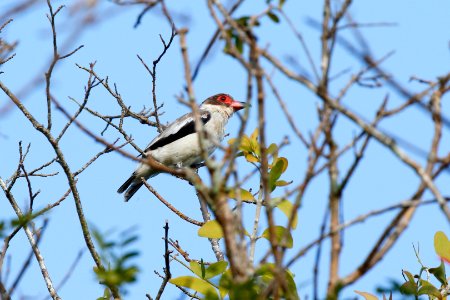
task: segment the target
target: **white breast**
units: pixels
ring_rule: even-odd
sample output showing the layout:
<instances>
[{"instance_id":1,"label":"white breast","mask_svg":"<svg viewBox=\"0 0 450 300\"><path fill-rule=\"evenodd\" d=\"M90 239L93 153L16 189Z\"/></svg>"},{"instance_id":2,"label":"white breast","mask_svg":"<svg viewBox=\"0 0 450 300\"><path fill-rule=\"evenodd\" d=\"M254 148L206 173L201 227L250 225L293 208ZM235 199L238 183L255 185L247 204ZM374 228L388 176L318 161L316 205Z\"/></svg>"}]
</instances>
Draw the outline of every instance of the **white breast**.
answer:
<instances>
[{"instance_id":1,"label":"white breast","mask_svg":"<svg viewBox=\"0 0 450 300\"><path fill-rule=\"evenodd\" d=\"M152 151L151 154L154 158L165 165L175 167L181 166L186 167L202 162L201 151L198 139L198 134L194 133L184 137L165 146ZM233 112L232 108L229 109L232 111L225 111L214 105L209 105L205 108L211 113L211 118L205 125L206 137L203 141L204 149L208 155L211 155L223 139L225 132L225 125L227 124L229 117Z\"/></svg>"}]
</instances>

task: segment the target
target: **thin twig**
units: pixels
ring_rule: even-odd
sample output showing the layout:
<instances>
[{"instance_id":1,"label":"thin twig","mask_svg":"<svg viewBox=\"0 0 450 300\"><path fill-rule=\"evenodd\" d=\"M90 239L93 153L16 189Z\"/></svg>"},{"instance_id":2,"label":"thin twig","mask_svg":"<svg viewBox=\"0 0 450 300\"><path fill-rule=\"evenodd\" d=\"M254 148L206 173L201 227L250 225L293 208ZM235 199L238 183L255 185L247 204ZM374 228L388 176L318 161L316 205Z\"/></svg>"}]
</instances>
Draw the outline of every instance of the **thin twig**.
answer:
<instances>
[{"instance_id":1,"label":"thin twig","mask_svg":"<svg viewBox=\"0 0 450 300\"><path fill-rule=\"evenodd\" d=\"M37 243L31 231L25 223L23 228L31 246L37 261L43 277L50 295L51 295L52 299L57 300L62 299L58 295L54 287L50 276L40 251L37 245ZM3 180L0 177L0 187L1 187L14 210L18 218L22 218L23 214L14 197L11 193L7 188Z\"/></svg>"},{"instance_id":2,"label":"thin twig","mask_svg":"<svg viewBox=\"0 0 450 300\"><path fill-rule=\"evenodd\" d=\"M193 219L185 215L177 209L166 200L144 179L142 181L145 186L150 192L154 194L157 199L159 200L167 207L177 215L184 220L190 223L199 226L201 226L205 223Z\"/></svg>"},{"instance_id":3,"label":"thin twig","mask_svg":"<svg viewBox=\"0 0 450 300\"><path fill-rule=\"evenodd\" d=\"M156 124L158 132L161 133L163 129L160 122L158 113L158 109L156 93L156 68L158 64L166 53L170 47L174 38L177 34L177 32L174 23L171 23L171 35L167 44L160 34L161 41L163 45L163 49L161 53L153 62L152 72L142 58L138 55L139 59L151 76L152 78L152 93L155 116ZM164 5L163 1L160 2Z\"/></svg>"},{"instance_id":4,"label":"thin twig","mask_svg":"<svg viewBox=\"0 0 450 300\"><path fill-rule=\"evenodd\" d=\"M20 281L25 274L26 270L29 268L32 258L33 258L34 250L32 249L29 254L22 266L16 278L11 286L8 291L9 296L12 296L18 285ZM41 240L43 234L48 224L48 219L45 219L43 224L39 231L36 234L37 238L36 239L36 246L38 246Z\"/></svg>"},{"instance_id":5,"label":"thin twig","mask_svg":"<svg viewBox=\"0 0 450 300\"><path fill-rule=\"evenodd\" d=\"M169 243L168 231L169 231L168 221L166 220L164 228L165 235L164 240L165 247L164 256L165 265L164 272L165 275L160 287L158 293L155 300L159 300L161 297L167 284L171 278L172 277L170 269L170 257L171 251L169 251L168 243Z\"/></svg>"},{"instance_id":6,"label":"thin twig","mask_svg":"<svg viewBox=\"0 0 450 300\"><path fill-rule=\"evenodd\" d=\"M61 280L59 284L57 285L56 290L59 291L65 284L69 279L73 273L75 269L78 265L81 259L84 252L84 250L80 250L75 258L73 262L69 268L67 272ZM43 300L46 300L50 298L50 297L46 296L48 297L43 298Z\"/></svg>"}]
</instances>

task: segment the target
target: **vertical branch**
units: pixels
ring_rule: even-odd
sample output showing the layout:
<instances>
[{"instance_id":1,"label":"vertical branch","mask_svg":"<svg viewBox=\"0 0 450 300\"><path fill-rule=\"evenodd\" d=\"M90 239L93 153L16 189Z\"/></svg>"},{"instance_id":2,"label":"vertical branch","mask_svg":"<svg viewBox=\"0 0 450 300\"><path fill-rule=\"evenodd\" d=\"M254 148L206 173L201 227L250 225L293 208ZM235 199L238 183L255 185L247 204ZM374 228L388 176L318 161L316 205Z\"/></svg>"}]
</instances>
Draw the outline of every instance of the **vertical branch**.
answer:
<instances>
[{"instance_id":1,"label":"vertical branch","mask_svg":"<svg viewBox=\"0 0 450 300\"><path fill-rule=\"evenodd\" d=\"M77 213L86 245L89 250L92 257L99 269L104 269L104 268L99 255L96 250L92 240L87 221L84 215L83 209L75 178L64 156L58 143L49 130L36 120L34 116L30 113L16 96L0 81L0 87L4 92L21 111L26 118L28 119L35 129L43 134L55 152L57 157L57 161L63 170L67 179L74 198ZM113 287L110 288L115 298L120 299L119 291Z\"/></svg>"},{"instance_id":2,"label":"vertical branch","mask_svg":"<svg viewBox=\"0 0 450 300\"><path fill-rule=\"evenodd\" d=\"M247 32L250 40L250 58L253 74L256 80L258 111L259 146L260 144L261 160L261 164L260 168L261 178L260 185L263 201L266 203L270 203L270 192L268 173L268 161L266 145L265 121L265 98L263 82L263 78L264 74L259 63L259 53L256 42L256 39L251 32ZM282 266L282 252L280 250L275 228L275 223L273 215L273 207L270 205L266 205L265 209L269 230L269 238L271 250L275 263L275 278L270 287L264 292L268 293L272 292L275 300L280 299L280 287L284 289L286 288L286 283L284 279L284 270Z\"/></svg>"},{"instance_id":3,"label":"vertical branch","mask_svg":"<svg viewBox=\"0 0 450 300\"><path fill-rule=\"evenodd\" d=\"M8 294L11 297L18 285L21 280L25 274L25 272L28 268L29 267L34 253L34 249L32 249L27 258L23 264L16 278L13 282L13 283L9 289ZM46 228L48 223L48 219L45 219L43 224L42 226L36 234L37 238L36 239L36 246L38 246L41 240L43 234Z\"/></svg>"},{"instance_id":4,"label":"vertical branch","mask_svg":"<svg viewBox=\"0 0 450 300\"><path fill-rule=\"evenodd\" d=\"M0 253L0 282L2 279L2 277L3 263L6 256L6 253L9 247L9 245L11 241L14 237L20 230L23 227L19 225L5 238L4 239L4 243L2 249Z\"/></svg>"},{"instance_id":5,"label":"vertical branch","mask_svg":"<svg viewBox=\"0 0 450 300\"><path fill-rule=\"evenodd\" d=\"M188 95L189 102L194 115L195 121L195 126L196 132L203 133L203 127L199 118L199 114L198 107L195 102L195 95L193 86L189 59L187 49L187 44L186 39L187 29L183 28L178 30L178 32L180 39L180 45L184 66L184 72L186 83ZM220 250L219 239L209 239L212 249L215 255L217 260L220 261L224 259L224 253ZM210 216L207 205L204 198L203 199L197 191L197 195L199 200L201 213L204 221L206 222L210 220ZM207 164L208 156L203 145L203 134L199 134L199 138L198 142L201 150L201 156Z\"/></svg>"},{"instance_id":6,"label":"vertical branch","mask_svg":"<svg viewBox=\"0 0 450 300\"><path fill-rule=\"evenodd\" d=\"M329 284L329 288L328 295L334 295L334 291L339 277L339 264L341 249L341 232L336 230L340 225L340 202L338 178L337 155L337 146L333 138L332 132L333 122L329 119L324 129L325 133L325 137L329 150L329 164L328 168L329 182L329 198L330 222L330 231L334 232L331 237L331 246ZM325 110L331 110L327 106Z\"/></svg>"},{"instance_id":7,"label":"vertical branch","mask_svg":"<svg viewBox=\"0 0 450 300\"><path fill-rule=\"evenodd\" d=\"M322 245L323 245L322 241L320 241L317 248L316 253L314 264L313 273L313 298L314 300L318 300L319 298L319 291L318 293L319 285L319 267L320 259L322 251ZM329 209L326 209L320 229L320 236L324 236L327 223L327 222L329 215Z\"/></svg>"},{"instance_id":8,"label":"vertical branch","mask_svg":"<svg viewBox=\"0 0 450 300\"><path fill-rule=\"evenodd\" d=\"M68 57L72 55L84 46L80 46L71 52L67 54L61 56L59 53L57 43L57 35L55 22L55 18L57 14L61 11L64 6L60 6L54 11L51 4L51 0L47 0L47 3L49 11L49 15L46 15L50 23L52 32L53 56L48 69L45 74L45 79L46 85L45 89L46 93L47 111L47 130L51 132L52 126L52 115L51 104L52 100L51 89L51 77L54 69L58 61Z\"/></svg>"},{"instance_id":9,"label":"vertical branch","mask_svg":"<svg viewBox=\"0 0 450 300\"><path fill-rule=\"evenodd\" d=\"M168 247L169 241L168 235L169 227L168 222L166 219L164 229L165 234L164 237L165 248L164 257L165 264L164 273L165 275L162 283L161 284L160 288L156 297L156 300L162 299L161 298L163 293L166 286L168 282L171 278L172 277L170 269L170 256L171 250L170 252Z\"/></svg>"},{"instance_id":10,"label":"vertical branch","mask_svg":"<svg viewBox=\"0 0 450 300\"><path fill-rule=\"evenodd\" d=\"M236 235L236 227L234 223L235 221L233 214L229 205L228 205L226 193L223 190L217 193L213 193L213 197L209 197L208 191L204 190L199 192L203 200L210 204L213 208L212 210L216 219L222 228L224 237L226 252L230 264L230 268L232 275L233 282L236 283L241 284L247 281L249 274L249 266L247 253L245 248L243 248L241 244L237 242ZM204 197L208 197L208 202Z\"/></svg>"},{"instance_id":11,"label":"vertical branch","mask_svg":"<svg viewBox=\"0 0 450 300\"><path fill-rule=\"evenodd\" d=\"M195 95L192 82L192 78L191 73L189 60L187 50L186 35L188 31L188 29L186 28L182 28L178 30L178 34L180 35L180 46L184 64L185 71L184 72L189 102L195 99Z\"/></svg>"},{"instance_id":12,"label":"vertical branch","mask_svg":"<svg viewBox=\"0 0 450 300\"><path fill-rule=\"evenodd\" d=\"M329 280L328 285L327 297L331 299L337 298L337 292L339 277L339 265L342 242L341 232L336 230L340 225L340 215L341 199L339 189L338 177L339 175L337 162L338 148L334 139L332 132L335 119L330 117L332 116L334 109L326 102L322 111L324 124L323 131L325 136L325 140L329 150L328 160L329 194L330 226L330 231L332 231L331 239ZM331 0L324 0L321 40L322 51L321 49L321 71L322 69L321 79L317 91L318 96L322 98L328 97L329 72L331 64L332 54L337 36L336 26L346 12L352 0L347 0L342 4L341 8L334 17L332 15Z\"/></svg>"},{"instance_id":13,"label":"vertical branch","mask_svg":"<svg viewBox=\"0 0 450 300\"><path fill-rule=\"evenodd\" d=\"M186 87L188 94L188 101L191 108L194 116L195 126L195 130L198 134L198 144L201 151L200 155L207 166L208 166L208 155L205 149L203 141L205 134L204 135L203 125L200 119L200 114L198 105L195 101L195 97L194 90L191 77L191 68L189 60L188 52L187 48L186 35L189 29L185 28L182 28L177 31L180 37L180 45L184 67L184 73L187 87Z\"/></svg>"},{"instance_id":14,"label":"vertical branch","mask_svg":"<svg viewBox=\"0 0 450 300\"><path fill-rule=\"evenodd\" d=\"M171 34L168 42L166 42L160 34L160 39L163 45L163 49L160 55L152 62L153 66L151 71L141 57L137 55L139 59L152 77L152 95L154 110L154 114L156 122L158 132L161 133L163 129L160 122L159 118L157 101L156 90L156 68L158 64L166 53L170 47L173 41L175 36L177 35L177 31L175 25L172 20L169 14L165 5L164 1L161 1L162 9L168 20L170 24L171 28ZM146 9L153 7L157 2L148 5Z\"/></svg>"},{"instance_id":15,"label":"vertical branch","mask_svg":"<svg viewBox=\"0 0 450 300\"><path fill-rule=\"evenodd\" d=\"M224 255L220 248L219 241L219 239L213 239L209 238L210 243L217 260L220 261L224 260ZM210 214L208 210L208 207L205 201L200 196L198 192L197 195L200 204L200 208L204 222L206 222L210 220Z\"/></svg>"},{"instance_id":16,"label":"vertical branch","mask_svg":"<svg viewBox=\"0 0 450 300\"><path fill-rule=\"evenodd\" d=\"M192 80L194 81L198 74L203 63L206 59L209 53L220 34L222 29L218 28L214 33L205 49L204 50L197 64L194 69L192 76ZM230 15L239 8L239 6L245 1L243 0L238 0L231 8L229 11ZM223 25L227 23L226 19L223 23Z\"/></svg>"},{"instance_id":17,"label":"vertical branch","mask_svg":"<svg viewBox=\"0 0 450 300\"><path fill-rule=\"evenodd\" d=\"M51 100L50 89L50 80L52 71L58 59L57 57L57 53L56 34L54 23L54 18L53 9L51 5L50 0L47 0L48 8L49 6L50 15L47 15L48 18L51 24L53 40L53 58L49 67L49 68L45 74L46 86L47 111L47 129L51 130L52 124Z\"/></svg>"},{"instance_id":18,"label":"vertical branch","mask_svg":"<svg viewBox=\"0 0 450 300\"><path fill-rule=\"evenodd\" d=\"M11 300L11 299L7 292L6 288L1 280L0 281L0 299L5 300Z\"/></svg>"},{"instance_id":19,"label":"vertical branch","mask_svg":"<svg viewBox=\"0 0 450 300\"><path fill-rule=\"evenodd\" d=\"M259 194L258 192L258 198L256 204L255 214L253 224L253 228L252 232L250 236L250 243L249 260L252 265L253 265L254 261L255 251L257 238L257 234L260 220L260 217L263 200L262 198L263 194L261 191Z\"/></svg>"},{"instance_id":20,"label":"vertical branch","mask_svg":"<svg viewBox=\"0 0 450 300\"><path fill-rule=\"evenodd\" d=\"M329 39L328 28L330 20L331 10L330 0L324 0L323 17L322 25L321 40L321 69L322 73L321 80L319 84L319 88L325 88L328 84L328 72L329 68L330 56L328 40Z\"/></svg>"},{"instance_id":21,"label":"vertical branch","mask_svg":"<svg viewBox=\"0 0 450 300\"><path fill-rule=\"evenodd\" d=\"M31 246L37 261L48 290L51 296L53 300L58 300L62 299L58 295L54 287L50 276L44 261L44 259L37 245L37 243L31 231L25 223L23 228ZM10 191L8 189L4 181L0 178L0 186L5 194L6 198L8 199L16 214L19 219L23 219L23 214L21 210Z\"/></svg>"},{"instance_id":22,"label":"vertical branch","mask_svg":"<svg viewBox=\"0 0 450 300\"><path fill-rule=\"evenodd\" d=\"M49 9L49 15L47 15L51 25L53 45L53 58L49 66L49 68L45 74L46 87L47 109L47 128L50 132L52 125L51 96L50 88L51 82L51 78L53 70L60 57L58 53L57 42L57 37L55 23L55 17L59 11L64 7L60 6L54 13L53 8L50 0L47 0L47 4Z\"/></svg>"},{"instance_id":23,"label":"vertical branch","mask_svg":"<svg viewBox=\"0 0 450 300\"><path fill-rule=\"evenodd\" d=\"M434 133L429 153L428 160L425 172L431 176L435 165L437 161L439 147L442 135L442 121L441 102L441 98L445 90L445 83L443 84L441 83L440 87L431 96L430 102L431 106L432 117L434 125Z\"/></svg>"}]
</instances>

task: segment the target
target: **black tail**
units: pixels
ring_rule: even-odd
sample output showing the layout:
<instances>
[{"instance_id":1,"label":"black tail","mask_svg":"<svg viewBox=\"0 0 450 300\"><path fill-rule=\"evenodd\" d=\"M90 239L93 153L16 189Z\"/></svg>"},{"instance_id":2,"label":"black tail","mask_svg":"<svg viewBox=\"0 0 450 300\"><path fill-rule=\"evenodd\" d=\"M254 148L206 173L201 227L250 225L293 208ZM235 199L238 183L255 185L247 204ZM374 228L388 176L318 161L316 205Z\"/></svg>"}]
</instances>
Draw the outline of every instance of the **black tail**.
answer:
<instances>
[{"instance_id":1,"label":"black tail","mask_svg":"<svg viewBox=\"0 0 450 300\"><path fill-rule=\"evenodd\" d=\"M142 177L138 179L135 172L133 172L133 174L121 185L117 191L118 193L122 193L125 192L124 197L125 201L127 202L142 186L144 184L142 180L144 180ZM155 176L160 173L155 172L149 176L145 177L145 181L147 179Z\"/></svg>"},{"instance_id":2,"label":"black tail","mask_svg":"<svg viewBox=\"0 0 450 300\"><path fill-rule=\"evenodd\" d=\"M125 202L129 201L130 198L140 189L143 184L143 182L141 181L137 182L133 182L127 190L124 196L124 198Z\"/></svg>"},{"instance_id":3,"label":"black tail","mask_svg":"<svg viewBox=\"0 0 450 300\"><path fill-rule=\"evenodd\" d=\"M124 192L124 191L128 189L128 188L132 183L135 178L135 174L133 173L119 188L117 191L118 194L119 192L119 194Z\"/></svg>"},{"instance_id":4,"label":"black tail","mask_svg":"<svg viewBox=\"0 0 450 300\"><path fill-rule=\"evenodd\" d=\"M142 178L138 181L134 172L119 188L116 192L121 193L125 192L124 196L124 200L127 202L140 188L143 185Z\"/></svg>"}]
</instances>

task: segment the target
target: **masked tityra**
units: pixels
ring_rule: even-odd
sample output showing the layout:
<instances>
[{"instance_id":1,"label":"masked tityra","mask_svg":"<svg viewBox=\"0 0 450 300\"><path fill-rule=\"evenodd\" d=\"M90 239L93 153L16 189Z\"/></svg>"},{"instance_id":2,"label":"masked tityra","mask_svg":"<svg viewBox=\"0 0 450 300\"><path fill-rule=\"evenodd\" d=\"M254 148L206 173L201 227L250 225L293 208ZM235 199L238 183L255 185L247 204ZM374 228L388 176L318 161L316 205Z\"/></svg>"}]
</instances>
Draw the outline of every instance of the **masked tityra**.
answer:
<instances>
[{"instance_id":1,"label":"masked tityra","mask_svg":"<svg viewBox=\"0 0 450 300\"><path fill-rule=\"evenodd\" d=\"M164 131L151 141L144 151L145 156L150 156L164 165L172 168L191 167L196 165L202 162L201 151L198 139L198 134L195 129L195 118L193 113L188 113L177 119L172 123L168 125ZM233 113L245 107L245 103L234 100L230 95L224 94L217 94L206 99L199 108L199 118L202 124L205 133L203 141L204 150L209 155L213 153L217 146L224 138L225 126ZM161 173L153 169L148 164L140 163L130 177L122 185L117 192L121 193L125 192L124 197L126 202L132 197L143 184L141 177L148 179Z\"/></svg>"}]
</instances>

